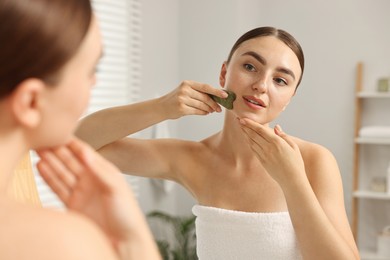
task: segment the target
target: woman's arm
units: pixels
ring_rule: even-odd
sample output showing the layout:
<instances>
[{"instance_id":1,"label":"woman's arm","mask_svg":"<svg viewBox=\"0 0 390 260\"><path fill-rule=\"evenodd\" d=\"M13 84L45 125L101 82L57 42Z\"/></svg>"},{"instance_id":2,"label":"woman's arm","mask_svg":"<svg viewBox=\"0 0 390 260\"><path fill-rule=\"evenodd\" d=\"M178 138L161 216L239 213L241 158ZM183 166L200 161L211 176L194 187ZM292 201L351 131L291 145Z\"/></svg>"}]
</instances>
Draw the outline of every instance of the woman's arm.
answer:
<instances>
[{"instance_id":1,"label":"woman's arm","mask_svg":"<svg viewBox=\"0 0 390 260\"><path fill-rule=\"evenodd\" d=\"M311 157L304 162L298 145L278 127L273 130L248 119L241 119L240 121L243 129L248 138L249 144L259 160L267 170L270 175L278 182L284 193L290 215L304 259L359 259L359 255L345 212L341 179L337 164L330 152L319 146L312 146L305 158Z\"/></svg>"},{"instance_id":2,"label":"woman's arm","mask_svg":"<svg viewBox=\"0 0 390 260\"><path fill-rule=\"evenodd\" d=\"M90 144L96 150L108 144L167 119L175 119L187 115L206 115L215 111L220 112L222 108L207 94L212 94L223 98L227 97L227 93L219 89L217 89L209 85L192 81L183 81L175 90L159 98L133 104L105 109L94 113L82 119L76 132L76 136Z\"/></svg>"},{"instance_id":3,"label":"woman's arm","mask_svg":"<svg viewBox=\"0 0 390 260\"><path fill-rule=\"evenodd\" d=\"M350 228L345 209L344 202L344 197L341 177L336 160L330 152L322 147L318 146L306 151L305 157L309 157L305 164L306 171L308 178L303 178L284 185L283 189L287 202L291 218L304 250L304 255L309 260L314 255L318 255L317 259L351 259L359 259L359 254ZM288 138L283 134L283 138Z\"/></svg>"}]
</instances>

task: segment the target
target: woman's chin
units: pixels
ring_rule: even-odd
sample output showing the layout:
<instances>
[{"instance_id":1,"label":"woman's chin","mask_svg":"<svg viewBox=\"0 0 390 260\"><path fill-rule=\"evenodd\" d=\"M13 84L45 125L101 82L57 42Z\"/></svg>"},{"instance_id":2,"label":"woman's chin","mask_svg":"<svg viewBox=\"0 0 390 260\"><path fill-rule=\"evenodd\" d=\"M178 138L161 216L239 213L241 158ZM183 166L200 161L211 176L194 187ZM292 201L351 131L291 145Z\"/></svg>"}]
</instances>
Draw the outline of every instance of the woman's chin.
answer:
<instances>
[{"instance_id":1,"label":"woman's chin","mask_svg":"<svg viewBox=\"0 0 390 260\"><path fill-rule=\"evenodd\" d=\"M261 123L259 124L264 124L265 122L264 118L257 116L259 115L254 115L253 113L241 112L242 113L237 112L235 113L238 118L247 118L256 122Z\"/></svg>"}]
</instances>

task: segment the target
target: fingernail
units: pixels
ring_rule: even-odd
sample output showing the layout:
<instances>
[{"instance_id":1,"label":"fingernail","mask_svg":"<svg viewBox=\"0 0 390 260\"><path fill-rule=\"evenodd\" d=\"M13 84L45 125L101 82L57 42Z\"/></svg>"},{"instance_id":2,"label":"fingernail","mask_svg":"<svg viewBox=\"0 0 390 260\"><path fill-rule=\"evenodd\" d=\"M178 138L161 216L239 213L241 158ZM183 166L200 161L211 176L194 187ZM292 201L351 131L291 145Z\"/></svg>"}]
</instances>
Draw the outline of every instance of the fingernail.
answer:
<instances>
[{"instance_id":1,"label":"fingernail","mask_svg":"<svg viewBox=\"0 0 390 260\"><path fill-rule=\"evenodd\" d=\"M283 133L283 131L280 125L276 125L276 127L277 131L281 133L282 131Z\"/></svg>"},{"instance_id":2,"label":"fingernail","mask_svg":"<svg viewBox=\"0 0 390 260\"><path fill-rule=\"evenodd\" d=\"M228 93L224 91L221 91L222 96L223 98L227 98L228 97Z\"/></svg>"}]
</instances>

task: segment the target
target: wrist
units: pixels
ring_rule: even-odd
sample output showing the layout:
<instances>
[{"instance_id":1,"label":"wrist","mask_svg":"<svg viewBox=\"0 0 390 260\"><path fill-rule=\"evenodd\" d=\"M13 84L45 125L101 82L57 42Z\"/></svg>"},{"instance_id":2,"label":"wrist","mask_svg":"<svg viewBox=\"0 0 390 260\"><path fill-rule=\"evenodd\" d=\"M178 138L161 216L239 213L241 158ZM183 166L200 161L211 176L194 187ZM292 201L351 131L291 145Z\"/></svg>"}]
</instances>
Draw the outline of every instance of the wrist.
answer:
<instances>
[{"instance_id":1,"label":"wrist","mask_svg":"<svg viewBox=\"0 0 390 260\"><path fill-rule=\"evenodd\" d=\"M168 95L163 95L165 96L162 96L152 100L153 112L154 110L161 122L162 121L169 119L174 119L175 117L169 103L169 97L166 96Z\"/></svg>"},{"instance_id":2,"label":"wrist","mask_svg":"<svg viewBox=\"0 0 390 260\"><path fill-rule=\"evenodd\" d=\"M283 180L279 182L279 184L284 193L286 197L290 195L291 194L293 195L297 193L297 191L302 191L312 187L311 186L310 183L307 177L305 172L301 173L303 174L295 175L291 175Z\"/></svg>"},{"instance_id":3,"label":"wrist","mask_svg":"<svg viewBox=\"0 0 390 260\"><path fill-rule=\"evenodd\" d=\"M161 259L156 243L154 241L153 237L148 229L143 231L139 230L139 232L132 232L128 238L128 239L122 241L117 244L117 251L120 259L151 259L155 260L157 259Z\"/></svg>"}]
</instances>

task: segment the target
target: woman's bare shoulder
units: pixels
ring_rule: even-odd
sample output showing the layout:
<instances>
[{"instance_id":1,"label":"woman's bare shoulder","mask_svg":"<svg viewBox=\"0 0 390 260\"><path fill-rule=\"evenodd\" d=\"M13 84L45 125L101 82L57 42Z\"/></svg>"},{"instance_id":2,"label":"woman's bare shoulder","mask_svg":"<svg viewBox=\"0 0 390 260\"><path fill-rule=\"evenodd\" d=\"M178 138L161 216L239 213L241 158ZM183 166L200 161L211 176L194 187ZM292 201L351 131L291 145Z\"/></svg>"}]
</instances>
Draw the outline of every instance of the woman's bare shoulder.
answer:
<instances>
[{"instance_id":1,"label":"woman's bare shoulder","mask_svg":"<svg viewBox=\"0 0 390 260\"><path fill-rule=\"evenodd\" d=\"M2 211L0 215L0 228L2 231L0 235L0 259L8 260L9 259L55 259L59 260L66 259L116 259L115 254L107 239L97 226L85 218L77 214L57 211L15 204L1 205Z\"/></svg>"},{"instance_id":2,"label":"woman's bare shoulder","mask_svg":"<svg viewBox=\"0 0 390 260\"><path fill-rule=\"evenodd\" d=\"M298 138L294 138L294 140L297 144L300 150L303 159L305 164L306 173L312 184L316 181L335 181L340 179L340 173L337 161L332 152L327 148L319 144L303 140Z\"/></svg>"},{"instance_id":3,"label":"woman's bare shoulder","mask_svg":"<svg viewBox=\"0 0 390 260\"><path fill-rule=\"evenodd\" d=\"M334 159L334 157L331 151L325 147L319 144L311 142L295 137L293 137L293 139L298 146L302 155L302 156L305 161L310 161L315 160L313 161Z\"/></svg>"}]
</instances>

